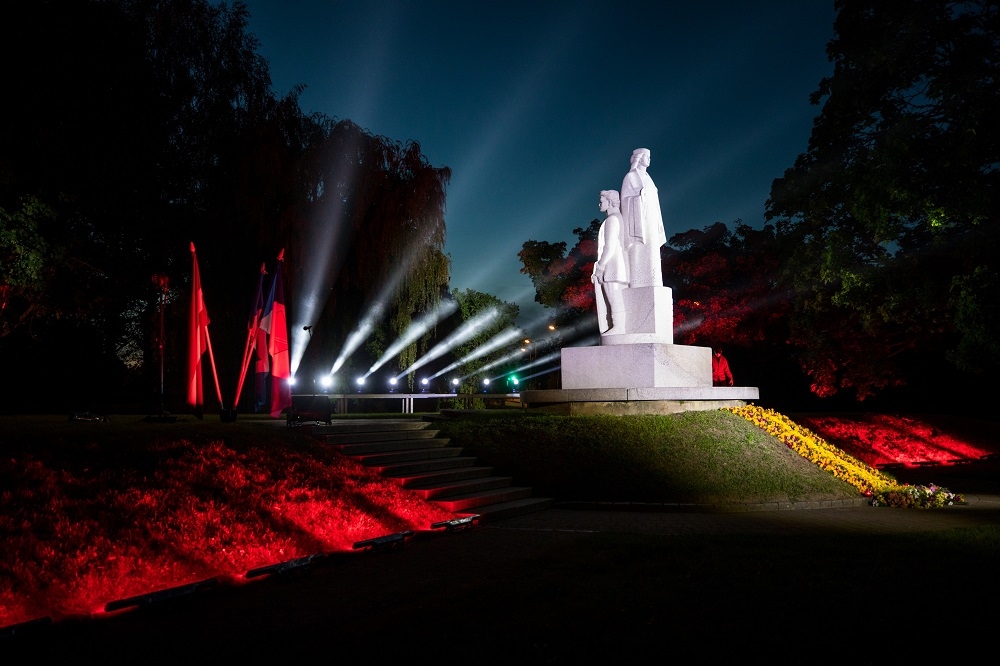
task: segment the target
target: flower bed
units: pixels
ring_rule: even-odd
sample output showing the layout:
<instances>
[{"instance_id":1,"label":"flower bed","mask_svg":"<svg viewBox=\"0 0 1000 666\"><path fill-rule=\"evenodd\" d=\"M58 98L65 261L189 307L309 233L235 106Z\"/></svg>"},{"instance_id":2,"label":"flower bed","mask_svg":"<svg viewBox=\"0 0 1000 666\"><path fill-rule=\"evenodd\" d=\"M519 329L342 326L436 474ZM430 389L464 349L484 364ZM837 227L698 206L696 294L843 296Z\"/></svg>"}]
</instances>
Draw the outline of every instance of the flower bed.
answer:
<instances>
[{"instance_id":1,"label":"flower bed","mask_svg":"<svg viewBox=\"0 0 1000 666\"><path fill-rule=\"evenodd\" d=\"M754 424L774 436L808 460L855 487L866 496L871 497L873 506L886 506L928 508L965 503L961 496L936 486L912 486L901 484L889 476L829 443L808 429L799 425L780 413L754 405L726 409Z\"/></svg>"}]
</instances>

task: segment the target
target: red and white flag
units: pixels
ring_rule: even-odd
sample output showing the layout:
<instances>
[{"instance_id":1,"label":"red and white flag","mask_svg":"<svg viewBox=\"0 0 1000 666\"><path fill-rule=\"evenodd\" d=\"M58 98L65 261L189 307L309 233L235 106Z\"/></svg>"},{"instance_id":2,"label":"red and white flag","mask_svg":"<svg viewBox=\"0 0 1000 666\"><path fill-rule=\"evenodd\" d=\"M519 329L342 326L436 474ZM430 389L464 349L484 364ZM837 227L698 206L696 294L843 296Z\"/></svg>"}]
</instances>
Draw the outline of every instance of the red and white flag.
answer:
<instances>
[{"instance_id":1,"label":"red and white flag","mask_svg":"<svg viewBox=\"0 0 1000 666\"><path fill-rule=\"evenodd\" d=\"M260 329L268 333L268 352L270 356L271 373L272 381L270 414L276 418L281 415L282 411L291 405L290 387L288 381L290 374L290 364L286 314L281 270L284 259L284 249L279 254L269 296L265 306Z\"/></svg>"}]
</instances>

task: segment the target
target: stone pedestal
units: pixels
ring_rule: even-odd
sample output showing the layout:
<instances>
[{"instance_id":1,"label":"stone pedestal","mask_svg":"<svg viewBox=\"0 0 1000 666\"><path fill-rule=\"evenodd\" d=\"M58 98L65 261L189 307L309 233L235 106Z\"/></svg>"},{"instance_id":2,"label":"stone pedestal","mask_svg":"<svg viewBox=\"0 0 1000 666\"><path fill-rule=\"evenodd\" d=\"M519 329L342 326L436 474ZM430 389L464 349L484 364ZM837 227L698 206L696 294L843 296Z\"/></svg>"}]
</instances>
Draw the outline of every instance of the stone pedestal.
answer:
<instances>
[{"instance_id":1,"label":"stone pedestal","mask_svg":"<svg viewBox=\"0 0 1000 666\"><path fill-rule=\"evenodd\" d=\"M635 343L635 344L592 347L570 347L561 349L562 389L645 388L678 387L711 387L711 348L657 343Z\"/></svg>"}]
</instances>

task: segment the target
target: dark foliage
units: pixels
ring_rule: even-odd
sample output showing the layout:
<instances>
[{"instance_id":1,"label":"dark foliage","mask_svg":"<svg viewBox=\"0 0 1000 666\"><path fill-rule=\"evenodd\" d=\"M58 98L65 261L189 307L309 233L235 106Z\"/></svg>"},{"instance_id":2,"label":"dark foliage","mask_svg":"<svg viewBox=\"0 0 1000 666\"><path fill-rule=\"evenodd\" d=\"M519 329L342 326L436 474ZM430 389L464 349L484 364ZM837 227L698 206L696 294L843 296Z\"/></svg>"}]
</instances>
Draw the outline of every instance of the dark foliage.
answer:
<instances>
[{"instance_id":1,"label":"dark foliage","mask_svg":"<svg viewBox=\"0 0 1000 666\"><path fill-rule=\"evenodd\" d=\"M990 374L1000 362L1000 332L997 197L1000 133L995 118L1000 116L1000 15L995 2L931 0L905 3L844 0L837 3L836 36L826 49L835 67L833 75L822 81L812 100L823 104L805 154L773 185L767 216L777 222L779 241L785 249L783 285L796 293L790 341L801 350L799 361L817 395L828 396L843 390L861 400L889 387L912 383L945 355L961 371Z\"/></svg>"},{"instance_id":2,"label":"dark foliage","mask_svg":"<svg viewBox=\"0 0 1000 666\"><path fill-rule=\"evenodd\" d=\"M15 410L33 406L55 377L73 373L77 385L95 387L105 380L127 388L123 397L138 403L159 400L159 289L152 276L167 276L169 287L163 312L166 386L173 407L181 401L191 267L190 242L196 244L225 401L232 400L253 291L262 262L272 271L277 253L286 248L286 292L293 322L322 319L333 346L343 343L339 323L353 320L396 266L403 270L384 293L383 316L374 323L396 333L447 288L448 263L444 253L444 192L450 172L428 166L417 145L374 136L351 123L303 113L298 104L299 87L281 99L273 94L268 69L247 26L246 6L195 0L42 0L4 4L0 12L0 52L5 82L16 99L0 107L0 361L31 370ZM336 249L340 262L326 265L329 280L311 297L312 312L296 312L296 300L318 280L304 269L320 262L310 251L322 243ZM81 401L60 392L63 409ZM127 374L127 384L110 378Z\"/></svg>"}]
</instances>

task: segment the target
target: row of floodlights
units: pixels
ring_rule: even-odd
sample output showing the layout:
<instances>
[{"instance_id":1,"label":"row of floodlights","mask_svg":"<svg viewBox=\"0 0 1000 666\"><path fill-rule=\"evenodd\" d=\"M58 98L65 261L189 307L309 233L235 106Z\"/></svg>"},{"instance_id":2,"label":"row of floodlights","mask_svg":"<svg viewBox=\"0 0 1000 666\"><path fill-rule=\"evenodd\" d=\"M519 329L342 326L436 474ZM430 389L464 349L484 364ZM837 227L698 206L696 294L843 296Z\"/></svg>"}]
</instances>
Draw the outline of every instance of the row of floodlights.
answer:
<instances>
[{"instance_id":1,"label":"row of floodlights","mask_svg":"<svg viewBox=\"0 0 1000 666\"><path fill-rule=\"evenodd\" d=\"M333 386L333 377L330 375L325 375L319 379L319 384L324 388L329 388ZM360 387L366 385L366 378L362 376L356 379L356 384ZM393 377L388 380L389 386L394 387L399 382L397 378ZM420 380L420 384L426 388L429 384L429 378L424 378ZM450 382L456 389L460 383L459 378L454 378ZM519 384L517 377L511 377L510 382L515 386ZM288 379L288 384L294 386L296 382L295 376ZM492 381L488 378L484 378L482 382L484 386L488 386Z\"/></svg>"}]
</instances>

